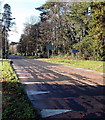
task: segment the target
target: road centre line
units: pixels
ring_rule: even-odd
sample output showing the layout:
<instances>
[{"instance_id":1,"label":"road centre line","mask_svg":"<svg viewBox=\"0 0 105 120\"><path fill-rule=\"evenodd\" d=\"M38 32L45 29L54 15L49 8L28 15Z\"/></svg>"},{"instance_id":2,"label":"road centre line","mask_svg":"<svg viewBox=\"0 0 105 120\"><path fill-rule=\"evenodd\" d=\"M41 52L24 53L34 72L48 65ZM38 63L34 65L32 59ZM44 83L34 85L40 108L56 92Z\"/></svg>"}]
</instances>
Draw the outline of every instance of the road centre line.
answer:
<instances>
[{"instance_id":1,"label":"road centre line","mask_svg":"<svg viewBox=\"0 0 105 120\"><path fill-rule=\"evenodd\" d=\"M92 86L97 87L97 85L94 85L90 83L89 85L89 83L85 81L85 82L76 78L77 77L71 77L74 79L85 84ZM69 76L67 74L56 72L58 71L53 70L52 71L62 75L64 75Z\"/></svg>"},{"instance_id":2,"label":"road centre line","mask_svg":"<svg viewBox=\"0 0 105 120\"><path fill-rule=\"evenodd\" d=\"M85 81L85 82L80 80L75 77L71 77L74 79L85 84L92 86L97 87L97 85L92 84ZM67 74L61 73L57 71L53 70L50 71L52 71L57 73L63 75L67 76ZM45 69L49 70L48 68L42 67ZM41 67L43 66L38 65Z\"/></svg>"},{"instance_id":3,"label":"road centre line","mask_svg":"<svg viewBox=\"0 0 105 120\"><path fill-rule=\"evenodd\" d=\"M70 68L82 70L90 72L95 72L95 74L104 75L105 75L105 73L99 73L98 71L85 69L83 68L78 68L71 66L63 65L66 66ZM96 74L96 72L97 72L97 73Z\"/></svg>"},{"instance_id":4,"label":"road centre line","mask_svg":"<svg viewBox=\"0 0 105 120\"><path fill-rule=\"evenodd\" d=\"M74 77L71 77L74 79L80 82L87 84L91 86L97 87L97 85L94 85L85 81L85 82L78 79Z\"/></svg>"},{"instance_id":5,"label":"road centre line","mask_svg":"<svg viewBox=\"0 0 105 120\"><path fill-rule=\"evenodd\" d=\"M85 84L89 85L93 87L97 87L97 85L92 84L85 81L82 81L76 78L77 77L71 77L74 79ZM64 75L68 76L66 75L68 74L61 73L57 71L53 70L49 70L59 74ZM27 60L23 60L30 63L35 65L37 64L33 63ZM48 70L50 69L40 66L42 65L36 65L38 66L39 66L47 70Z\"/></svg>"}]
</instances>

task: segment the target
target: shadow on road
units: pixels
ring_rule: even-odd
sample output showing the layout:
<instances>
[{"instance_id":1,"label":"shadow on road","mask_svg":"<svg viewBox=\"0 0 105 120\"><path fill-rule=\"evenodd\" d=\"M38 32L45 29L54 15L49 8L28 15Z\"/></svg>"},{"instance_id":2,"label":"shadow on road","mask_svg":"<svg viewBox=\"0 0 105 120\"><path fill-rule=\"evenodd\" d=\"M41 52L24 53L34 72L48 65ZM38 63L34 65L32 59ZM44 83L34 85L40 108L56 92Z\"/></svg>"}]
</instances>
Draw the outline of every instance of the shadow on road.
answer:
<instances>
[{"instance_id":1,"label":"shadow on road","mask_svg":"<svg viewBox=\"0 0 105 120\"><path fill-rule=\"evenodd\" d=\"M65 118L69 120L69 118L96 118L98 119L105 118L105 93L104 95L105 86L100 86L94 87L86 85L74 85L62 84L59 80L59 82L55 84L51 82L45 83L42 82L38 83L33 83L24 84L26 91L31 91L28 95L29 98L32 102L34 107L41 110L44 109L62 109L73 110L70 112L68 112L64 114L61 114L49 117L48 118L47 120L49 120L49 118L54 118L54 120L61 118L61 115L65 120ZM49 91L48 93L42 94L36 94L36 91Z\"/></svg>"}]
</instances>

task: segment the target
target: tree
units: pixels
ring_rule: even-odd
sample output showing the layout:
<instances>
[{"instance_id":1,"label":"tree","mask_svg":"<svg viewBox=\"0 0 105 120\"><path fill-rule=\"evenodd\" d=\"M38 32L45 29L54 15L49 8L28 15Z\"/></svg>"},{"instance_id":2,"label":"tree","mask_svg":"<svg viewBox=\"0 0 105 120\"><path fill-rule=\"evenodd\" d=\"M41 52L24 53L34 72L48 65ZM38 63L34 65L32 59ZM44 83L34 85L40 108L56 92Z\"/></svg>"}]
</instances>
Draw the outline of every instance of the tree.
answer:
<instances>
[{"instance_id":1,"label":"tree","mask_svg":"<svg viewBox=\"0 0 105 120\"><path fill-rule=\"evenodd\" d=\"M84 38L84 39L77 44L76 43L75 47L80 50L80 54L83 58L97 60L103 60L104 58L104 53L103 51L105 47L104 40L105 34L103 30L105 29L104 19L105 7L104 9L105 2L93 2L95 3L91 3L90 5L92 12L92 13L89 20L88 21L88 28L87 33L88 33Z\"/></svg>"},{"instance_id":2,"label":"tree","mask_svg":"<svg viewBox=\"0 0 105 120\"><path fill-rule=\"evenodd\" d=\"M25 48L27 52L28 50L28 54L32 55L33 54L39 50L45 54L47 53L46 46L47 44L52 45L53 43L54 47L54 51L53 51L56 55L61 54L66 54L71 55L71 53L72 49L76 49L80 51L79 52L78 54L80 58L85 59L101 60L104 59L104 54L103 49L105 48L104 41L105 33L103 32L105 28L104 19L105 7L104 9L105 2L91 2L71 3L73 4L67 3L47 2L41 7L35 9L42 11L41 12L40 17L40 21L37 23L33 25L33 24L26 25L24 31L24 37L22 37L21 42L23 42L26 47ZM51 50L50 53L52 52Z\"/></svg>"},{"instance_id":3,"label":"tree","mask_svg":"<svg viewBox=\"0 0 105 120\"><path fill-rule=\"evenodd\" d=\"M9 48L8 41L7 36L8 38L8 33L10 30L11 24L11 20L14 18L11 18L11 13L12 15L11 10L11 6L9 4L5 4L3 8L4 8L4 12L0 15L2 15L0 21L1 19L0 24L1 26L2 24L2 28L0 25L1 29L1 35L2 33L1 38L2 38L0 42L1 46L2 46L1 51L1 57L4 58L8 58L8 54Z\"/></svg>"}]
</instances>

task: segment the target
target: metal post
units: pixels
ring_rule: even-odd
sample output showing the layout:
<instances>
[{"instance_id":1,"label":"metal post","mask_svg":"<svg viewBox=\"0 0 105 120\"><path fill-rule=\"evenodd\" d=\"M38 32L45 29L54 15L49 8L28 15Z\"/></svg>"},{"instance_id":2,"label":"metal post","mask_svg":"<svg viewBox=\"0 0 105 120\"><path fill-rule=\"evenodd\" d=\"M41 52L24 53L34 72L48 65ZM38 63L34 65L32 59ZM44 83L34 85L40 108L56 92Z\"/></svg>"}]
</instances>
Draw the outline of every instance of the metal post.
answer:
<instances>
[{"instance_id":1,"label":"metal post","mask_svg":"<svg viewBox=\"0 0 105 120\"><path fill-rule=\"evenodd\" d=\"M49 57L49 48L48 50L48 59Z\"/></svg>"},{"instance_id":2,"label":"metal post","mask_svg":"<svg viewBox=\"0 0 105 120\"><path fill-rule=\"evenodd\" d=\"M52 58L54 55L54 43L52 43Z\"/></svg>"},{"instance_id":3,"label":"metal post","mask_svg":"<svg viewBox=\"0 0 105 120\"><path fill-rule=\"evenodd\" d=\"M3 64L3 54L2 56L3 50L2 51L3 47L2 42L3 36L2 35L2 31L0 31L0 50L1 54L0 52L1 56L0 54L2 61L2 66Z\"/></svg>"},{"instance_id":4,"label":"metal post","mask_svg":"<svg viewBox=\"0 0 105 120\"><path fill-rule=\"evenodd\" d=\"M2 33L1 44L1 52L2 64L3 66L3 35Z\"/></svg>"},{"instance_id":5,"label":"metal post","mask_svg":"<svg viewBox=\"0 0 105 120\"><path fill-rule=\"evenodd\" d=\"M4 50L5 48L5 60L6 58L6 28L4 32L4 38L5 44L4 48L5 46Z\"/></svg>"},{"instance_id":6,"label":"metal post","mask_svg":"<svg viewBox=\"0 0 105 120\"><path fill-rule=\"evenodd\" d=\"M3 61L2 57L3 59L2 54L2 14L1 12L0 14L0 53L1 51L0 55L2 60L2 64L3 66ZM2 2L0 0L0 13L2 8Z\"/></svg>"}]
</instances>

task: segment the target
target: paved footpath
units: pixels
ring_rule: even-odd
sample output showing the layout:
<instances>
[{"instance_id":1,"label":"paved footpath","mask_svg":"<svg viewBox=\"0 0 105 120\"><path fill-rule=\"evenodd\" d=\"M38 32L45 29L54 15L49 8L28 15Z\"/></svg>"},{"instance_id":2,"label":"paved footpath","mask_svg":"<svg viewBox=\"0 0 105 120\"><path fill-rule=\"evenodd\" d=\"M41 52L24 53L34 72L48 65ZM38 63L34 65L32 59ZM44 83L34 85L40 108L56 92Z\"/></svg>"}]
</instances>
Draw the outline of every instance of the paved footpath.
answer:
<instances>
[{"instance_id":1,"label":"paved footpath","mask_svg":"<svg viewBox=\"0 0 105 120\"><path fill-rule=\"evenodd\" d=\"M16 56L11 56L11 58L13 62L13 66L15 70L17 75L24 87L29 99L30 99L34 107L38 109L42 117L42 119L49 120L69 120L72 118L82 118L86 119L87 118L92 120L92 118L96 118L100 120L105 120L105 103L104 105L105 98L105 94L104 92L105 86L103 78L103 74L98 72L68 66L44 62L36 60L28 59L23 59L22 57Z\"/></svg>"}]
</instances>

